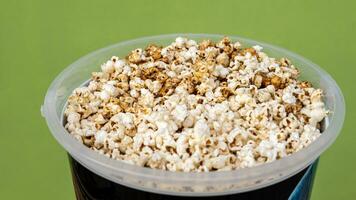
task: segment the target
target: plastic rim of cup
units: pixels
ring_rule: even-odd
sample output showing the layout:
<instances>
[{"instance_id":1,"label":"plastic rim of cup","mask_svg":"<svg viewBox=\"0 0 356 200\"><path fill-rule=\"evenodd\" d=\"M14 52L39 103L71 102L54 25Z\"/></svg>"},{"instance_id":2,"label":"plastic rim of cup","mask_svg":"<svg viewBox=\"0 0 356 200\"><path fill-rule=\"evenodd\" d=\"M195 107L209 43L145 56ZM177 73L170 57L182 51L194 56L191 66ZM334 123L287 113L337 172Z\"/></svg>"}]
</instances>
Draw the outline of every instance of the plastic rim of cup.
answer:
<instances>
[{"instance_id":1,"label":"plastic rim of cup","mask_svg":"<svg viewBox=\"0 0 356 200\"><path fill-rule=\"evenodd\" d=\"M245 46L260 45L271 57L285 57L291 60L301 71L304 76L315 85L323 89L325 93L325 102L327 107L331 112L326 121L326 127L321 136L310 145L291 155L272 162L249 168L245 168L231 171L207 172L198 173L194 172L176 172L147 168L125 163L124 161L111 159L91 150L72 137L63 126L62 121L63 108L67 98L73 89L79 86L90 78L90 70L95 69L99 70L100 63L104 62L114 55L124 56L131 50L153 43L163 44L167 45L179 36L197 40L207 39L216 40L221 39L224 35L210 34L197 34L183 33L147 37L121 42L93 52L81 58L69 66L59 74L51 84L47 92L41 111L52 134L60 144L71 156L88 169L116 183L141 190L163 194L183 196L211 196L232 194L255 190L282 181L304 169L320 156L334 141L342 129L345 112L345 104L341 90L329 74L312 62L300 56L285 49L261 42L235 36L228 36L233 41L239 41ZM95 68L89 67L96 64Z\"/></svg>"}]
</instances>

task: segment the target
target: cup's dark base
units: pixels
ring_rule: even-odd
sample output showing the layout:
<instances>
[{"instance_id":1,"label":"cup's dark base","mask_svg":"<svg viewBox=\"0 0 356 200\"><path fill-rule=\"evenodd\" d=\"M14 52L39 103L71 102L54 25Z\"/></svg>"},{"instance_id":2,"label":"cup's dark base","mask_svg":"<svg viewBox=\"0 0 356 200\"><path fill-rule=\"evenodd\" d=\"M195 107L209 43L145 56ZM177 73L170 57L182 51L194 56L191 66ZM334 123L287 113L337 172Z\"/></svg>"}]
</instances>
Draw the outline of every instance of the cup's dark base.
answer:
<instances>
[{"instance_id":1,"label":"cup's dark base","mask_svg":"<svg viewBox=\"0 0 356 200\"><path fill-rule=\"evenodd\" d=\"M307 168L297 174L283 181L267 187L248 192L229 195L209 197L190 197L174 196L152 193L134 189L112 182L90 171L79 163L69 155L69 159L71 167L73 182L77 199L80 200L104 200L108 199L123 200L176 200L197 199L220 200L230 200L234 199L243 200L265 200L285 200L289 198L291 194L306 172ZM298 197L297 199L309 199L312 185L310 182L307 188L303 188L303 195ZM313 176L310 181L313 182Z\"/></svg>"}]
</instances>

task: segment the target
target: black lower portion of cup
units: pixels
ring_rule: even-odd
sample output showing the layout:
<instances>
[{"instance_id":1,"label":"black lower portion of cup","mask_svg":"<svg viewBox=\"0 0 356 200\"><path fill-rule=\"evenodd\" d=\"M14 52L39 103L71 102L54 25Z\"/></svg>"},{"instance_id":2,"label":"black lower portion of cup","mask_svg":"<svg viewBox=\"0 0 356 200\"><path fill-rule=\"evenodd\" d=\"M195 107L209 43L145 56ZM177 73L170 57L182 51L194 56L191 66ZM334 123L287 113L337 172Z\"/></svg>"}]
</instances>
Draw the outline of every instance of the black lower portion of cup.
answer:
<instances>
[{"instance_id":1,"label":"black lower portion of cup","mask_svg":"<svg viewBox=\"0 0 356 200\"><path fill-rule=\"evenodd\" d=\"M115 183L100 176L87 169L69 155L69 159L72 173L73 182L77 200L105 200L109 199L122 200L179 200L196 199L219 200L262 200L266 199L271 200L284 200L288 199L295 188L306 172L307 168L295 175L283 181L267 187L252 191L230 195L207 197L186 197L165 195L147 192L131 188ZM312 183L307 188L303 188L303 194L294 199L302 200L310 198Z\"/></svg>"}]
</instances>

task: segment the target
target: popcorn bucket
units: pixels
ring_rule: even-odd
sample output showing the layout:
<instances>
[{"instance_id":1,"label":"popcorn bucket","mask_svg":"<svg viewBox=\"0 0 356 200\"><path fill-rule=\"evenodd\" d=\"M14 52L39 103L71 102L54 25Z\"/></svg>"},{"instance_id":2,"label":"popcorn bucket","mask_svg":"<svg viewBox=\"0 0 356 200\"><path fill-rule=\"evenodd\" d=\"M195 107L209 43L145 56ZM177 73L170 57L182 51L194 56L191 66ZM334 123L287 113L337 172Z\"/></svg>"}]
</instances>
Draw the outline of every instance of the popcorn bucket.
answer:
<instances>
[{"instance_id":1,"label":"popcorn bucket","mask_svg":"<svg viewBox=\"0 0 356 200\"><path fill-rule=\"evenodd\" d=\"M196 173L190 172L175 172L146 168L126 163L122 161L108 158L93 151L80 143L67 132L63 125L63 111L68 97L75 88L86 83L90 76L92 71L98 71L101 64L115 54L121 58L133 49L143 47L153 43L161 45L170 44L177 36L182 36L199 41L206 39L217 40L221 39L223 35L199 34L171 34L142 38L123 42L101 49L83 57L69 66L54 80L49 88L45 98L44 104L41 108L42 114L45 118L51 132L56 139L64 148L68 152L77 199L186 199L194 197L203 197L207 199L309 199L318 159L321 154L333 143L340 132L344 120L345 108L343 96L335 81L324 71L313 63L302 57L284 49L267 44L239 37L229 36L233 41L239 41L245 46L261 45L269 56L278 58L285 57L291 60L301 71L300 79L307 80L324 91L325 95L325 105L331 112L324 121L322 135L310 145L291 155L275 161L254 167L229 171Z\"/></svg>"}]
</instances>

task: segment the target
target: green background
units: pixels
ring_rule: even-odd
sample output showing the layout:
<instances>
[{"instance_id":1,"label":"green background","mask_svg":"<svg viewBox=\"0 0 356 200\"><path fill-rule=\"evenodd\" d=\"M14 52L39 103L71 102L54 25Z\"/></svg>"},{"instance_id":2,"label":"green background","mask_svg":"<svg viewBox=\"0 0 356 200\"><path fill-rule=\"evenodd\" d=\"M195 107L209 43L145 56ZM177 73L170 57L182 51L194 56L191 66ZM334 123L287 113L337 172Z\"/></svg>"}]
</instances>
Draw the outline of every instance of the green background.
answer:
<instances>
[{"instance_id":1,"label":"green background","mask_svg":"<svg viewBox=\"0 0 356 200\"><path fill-rule=\"evenodd\" d=\"M204 33L215 33L237 35L285 47L317 63L334 77L342 89L346 100L347 108L346 120L342 133L333 146L323 154L317 174L312 199L353 199L356 194L356 163L355 159L356 145L356 136L353 132L352 124L356 113L354 82L356 75L356 6L355 1L299 0L261 1L168 1L161 0L153 1L64 0L55 1L45 0L19 1L15 0L0 0L0 126L1 130L0 147L0 199L74 199L74 195L68 163L65 152L52 137L40 112L40 106L43 102L45 93L52 80L67 66L80 57L92 51L114 43L143 36L181 32Z\"/></svg>"}]
</instances>

